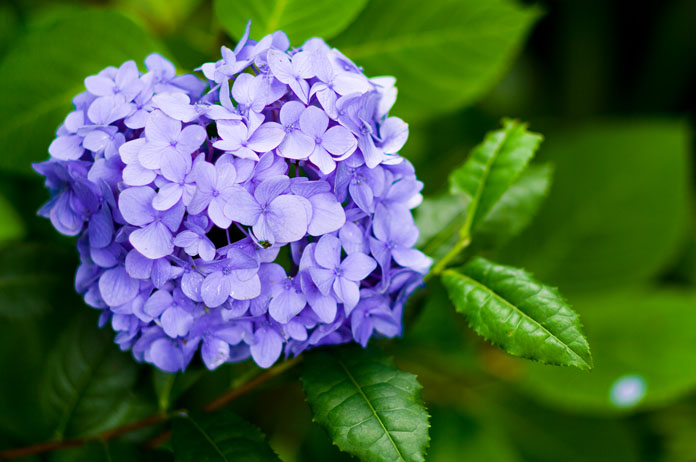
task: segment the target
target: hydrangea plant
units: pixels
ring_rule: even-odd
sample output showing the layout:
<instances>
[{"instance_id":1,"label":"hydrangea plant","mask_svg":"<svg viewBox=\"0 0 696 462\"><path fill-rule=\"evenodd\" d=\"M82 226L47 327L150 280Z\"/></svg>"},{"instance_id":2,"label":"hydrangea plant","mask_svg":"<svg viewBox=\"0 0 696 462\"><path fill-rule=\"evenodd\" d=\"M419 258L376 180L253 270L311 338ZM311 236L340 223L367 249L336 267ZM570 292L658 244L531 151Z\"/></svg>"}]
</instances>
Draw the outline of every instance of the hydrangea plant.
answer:
<instances>
[{"instance_id":1,"label":"hydrangea plant","mask_svg":"<svg viewBox=\"0 0 696 462\"><path fill-rule=\"evenodd\" d=\"M119 348L132 351L134 357L169 372L184 371L198 350L208 369L251 357L260 367L269 368L281 355L292 356L314 346L356 342L365 346L373 335L392 337L401 334L403 306L410 293L421 284L432 260L414 247L419 234L410 211L421 203L421 186L410 163L398 154L408 136L408 124L388 114L397 97L394 77L367 78L359 67L319 38L310 39L298 48L291 48L286 34L278 31L257 41L248 38L249 28L233 50L222 46L222 59L199 67L205 81L192 74L178 75L172 63L156 53L147 57L143 73L132 60L85 78L86 91L73 98L75 110L67 115L49 148L50 160L33 165L45 178L52 197L40 211L62 235L76 236L81 262L74 285L87 304L101 311L100 325L111 324Z\"/></svg>"},{"instance_id":2,"label":"hydrangea plant","mask_svg":"<svg viewBox=\"0 0 696 462\"><path fill-rule=\"evenodd\" d=\"M579 318L555 288L539 283L528 272L475 256L517 234L530 221L550 182L550 167L526 170L543 138L518 121L504 119L502 128L491 133L449 177L450 195L423 201L420 183L410 162L399 154L409 135L408 124L389 114L397 95L394 77L367 77L359 66L319 38L311 38L295 49L281 30L255 41L249 38L249 26L234 48L221 47L221 60L202 64L194 74L177 75L174 65L160 54L148 55L143 73L133 60L88 77L48 149L50 158L33 166L44 178L51 197L39 212L63 235L76 236L80 261L74 287L89 306L100 311L99 326L111 325L119 348L160 370L152 376L161 411L168 409L176 380L190 366L197 352L208 370L250 358L265 371L227 391L203 407L214 412L239 395L304 360L301 383L315 421L326 428L336 446L365 461L423 461L429 442L429 420L415 375L400 370L378 348L364 349L374 337L391 338L402 335L405 304L415 290L437 276L433 301L443 289L476 332L509 353L545 363L591 369L593 360ZM194 414L182 410L154 415L80 439L53 442L0 452L0 457L20 457L116 436L171 420L176 460L236 460L239 453L265 460L278 460L257 429L230 413ZM60 392L50 394L54 408L81 398L81 366L55 360ZM100 362L75 339L78 361ZM112 412L118 398L110 394L103 403L103 412ZM303 354L308 349L347 343L360 344ZM135 381L135 374L119 376L108 367L105 377ZM83 392L103 397L101 386ZM57 427L58 438L64 438L65 425Z\"/></svg>"}]
</instances>

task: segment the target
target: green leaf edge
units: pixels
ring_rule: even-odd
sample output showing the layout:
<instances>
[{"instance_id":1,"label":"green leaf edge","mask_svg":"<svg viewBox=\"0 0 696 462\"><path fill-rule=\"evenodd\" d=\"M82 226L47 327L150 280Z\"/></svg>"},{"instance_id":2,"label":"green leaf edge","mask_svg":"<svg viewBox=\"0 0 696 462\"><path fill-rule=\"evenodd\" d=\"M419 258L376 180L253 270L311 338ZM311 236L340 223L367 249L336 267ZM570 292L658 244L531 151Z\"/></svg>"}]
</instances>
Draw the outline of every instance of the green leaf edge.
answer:
<instances>
[{"instance_id":1,"label":"green leaf edge","mask_svg":"<svg viewBox=\"0 0 696 462\"><path fill-rule=\"evenodd\" d=\"M390 441L397 451L401 458L401 460L405 462L405 460L396 446L380 418L367 398L346 368L343 360L339 357L339 353L335 351L326 351L314 353L316 355L323 354L321 355L332 356L340 362L342 368L345 370L352 382L358 389L362 397L368 404L373 414L377 419L382 427L389 436ZM333 446L335 446L342 452L351 455L351 457L358 457L342 449L333 438L328 429L316 420L311 404L308 399L307 393L305 391L305 401L312 411L312 422L320 426L323 430L327 432ZM398 369L392 357L387 355L377 355L371 360L393 366L400 371L411 375L415 378L417 378L416 374ZM417 393L417 401L422 404L426 414L426 422L428 431L431 427L431 414L429 413L421 394L422 386L418 381L419 386ZM427 433L427 439L423 448L424 452L424 460L427 460L427 455L431 442L431 436L429 430ZM305 390L305 379L303 374L299 377Z\"/></svg>"},{"instance_id":2,"label":"green leaf edge","mask_svg":"<svg viewBox=\"0 0 696 462\"><path fill-rule=\"evenodd\" d=\"M491 289L472 278L453 269L448 269L443 272L442 277L443 284L447 287L448 285L446 281L449 277L465 278L471 283L491 293L495 298L512 307L525 318L529 319L542 328L557 340L569 351L580 360L579 364L566 364L558 363L537 358L533 358L522 356L507 352L501 345L481 334L471 324L467 315L457 308L456 304L452 299L448 291L448 295L455 306L455 310L465 317L470 328L480 336L493 345L501 349L510 355L519 357L539 363L557 366L568 367L576 367L581 370L586 371L592 370L594 366L594 361L592 357L591 348L588 341L588 362L562 342L556 336L535 320L531 318L517 307ZM562 296L556 287L551 286L543 285L551 291L566 303L566 299ZM578 321L581 331L584 327L581 317L578 315ZM532 274L520 268L514 268L525 273L532 279ZM583 331L583 335L586 340L586 336Z\"/></svg>"}]
</instances>

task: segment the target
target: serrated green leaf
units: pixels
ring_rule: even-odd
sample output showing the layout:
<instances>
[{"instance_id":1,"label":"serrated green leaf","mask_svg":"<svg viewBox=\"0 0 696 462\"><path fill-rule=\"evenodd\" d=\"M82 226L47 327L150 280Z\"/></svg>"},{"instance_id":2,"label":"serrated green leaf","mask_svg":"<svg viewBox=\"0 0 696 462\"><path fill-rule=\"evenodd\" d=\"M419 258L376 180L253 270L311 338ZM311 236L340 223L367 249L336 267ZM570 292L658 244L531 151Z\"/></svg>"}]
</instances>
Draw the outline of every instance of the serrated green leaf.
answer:
<instances>
[{"instance_id":1,"label":"serrated green leaf","mask_svg":"<svg viewBox=\"0 0 696 462\"><path fill-rule=\"evenodd\" d=\"M137 377L137 369L135 363L126 353L120 352L114 342L111 332L99 330L91 318L82 318L62 334L47 363L41 396L46 420L52 429L53 436L59 439L70 438L95 433L114 427L123 422L131 407L130 394Z\"/></svg>"},{"instance_id":2,"label":"serrated green leaf","mask_svg":"<svg viewBox=\"0 0 696 462\"><path fill-rule=\"evenodd\" d=\"M176 462L279 462L280 460L267 443L265 437L259 429L232 413L225 411L219 411L211 414L198 414L182 416L174 421L172 427L172 440L175 458Z\"/></svg>"},{"instance_id":3,"label":"serrated green leaf","mask_svg":"<svg viewBox=\"0 0 696 462\"><path fill-rule=\"evenodd\" d=\"M686 232L689 209L690 180L689 149L690 130L687 124L676 121L643 120L619 121L605 120L548 133L548 140L540 154L542 159L552 161L554 165L554 184L548 198L530 227L501 251L499 258L510 264L527 268L539 278L560 287L565 292L581 295L594 290L612 290L649 280L673 263Z\"/></svg>"},{"instance_id":4,"label":"serrated green leaf","mask_svg":"<svg viewBox=\"0 0 696 462\"><path fill-rule=\"evenodd\" d=\"M466 221L463 226L462 233L467 235L476 228L525 169L535 153L542 139L541 135L527 131L526 125L512 120L504 120L502 129L489 133L481 144L474 148L468 160L450 175L450 192L455 195L464 194L470 198L467 213Z\"/></svg>"},{"instance_id":5,"label":"serrated green leaf","mask_svg":"<svg viewBox=\"0 0 696 462\"><path fill-rule=\"evenodd\" d=\"M376 351L350 347L317 353L308 357L301 378L307 401L312 409L315 421L324 427L339 448L365 461L423 461L428 443L428 415L420 395L420 385L413 374L401 371L394 365L391 359Z\"/></svg>"},{"instance_id":6,"label":"serrated green leaf","mask_svg":"<svg viewBox=\"0 0 696 462\"><path fill-rule=\"evenodd\" d=\"M502 348L510 354L550 364L574 366L584 370L592 369L592 359L587 341L583 333L579 317L555 289L537 282L523 270L493 263L479 256L457 270L446 270L442 276L442 280L457 311L466 316L471 327L481 336Z\"/></svg>"},{"instance_id":7,"label":"serrated green leaf","mask_svg":"<svg viewBox=\"0 0 696 462\"><path fill-rule=\"evenodd\" d=\"M217 18L228 33L235 38L240 38L244 32L247 21L251 20L251 37L258 40L264 36L281 29L288 35L292 46L299 46L306 40L312 37L332 38L348 26L365 6L368 0L344 0L340 2L329 0L256 0L252 2L233 0L215 0L214 6Z\"/></svg>"},{"instance_id":8,"label":"serrated green leaf","mask_svg":"<svg viewBox=\"0 0 696 462\"><path fill-rule=\"evenodd\" d=\"M3 90L3 96L0 100L0 152L4 152L0 159L0 167L29 174L31 162L43 160L48 157L47 150L58 126L72 108L71 99L84 90L84 78L110 65L117 66L127 60L136 60L139 64L150 53L162 50L139 26L115 11L86 9L81 11L67 10L51 20L31 27L28 32L19 38L0 64L0 86ZM50 69L50 79L45 76Z\"/></svg>"},{"instance_id":9,"label":"serrated green leaf","mask_svg":"<svg viewBox=\"0 0 696 462\"><path fill-rule=\"evenodd\" d=\"M472 103L485 94L499 79L510 64L532 25L539 16L539 10L534 7L522 7L514 0L433 0L425 2L414 0L382 0L370 2L357 19L348 29L331 43L365 69L366 75L395 75L399 89L399 97L394 108L394 113L411 121L437 113L447 112Z\"/></svg>"},{"instance_id":10,"label":"serrated green leaf","mask_svg":"<svg viewBox=\"0 0 696 462\"><path fill-rule=\"evenodd\" d=\"M475 245L483 247L491 247L500 246L521 232L530 224L548 193L552 181L553 169L549 164L537 166L533 165L523 172L518 180L502 195L500 199L492 208L488 214L480 223L476 230Z\"/></svg>"}]
</instances>

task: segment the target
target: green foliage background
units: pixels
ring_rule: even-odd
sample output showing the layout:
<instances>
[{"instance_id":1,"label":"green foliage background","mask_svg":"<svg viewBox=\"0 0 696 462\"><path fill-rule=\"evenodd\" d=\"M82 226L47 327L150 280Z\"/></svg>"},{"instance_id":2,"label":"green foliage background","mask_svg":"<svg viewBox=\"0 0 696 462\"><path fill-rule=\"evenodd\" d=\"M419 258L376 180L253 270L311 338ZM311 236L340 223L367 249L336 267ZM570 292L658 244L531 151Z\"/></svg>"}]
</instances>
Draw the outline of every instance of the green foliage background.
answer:
<instances>
[{"instance_id":1,"label":"green foliage background","mask_svg":"<svg viewBox=\"0 0 696 462\"><path fill-rule=\"evenodd\" d=\"M520 266L543 282L558 287L570 306L580 314L595 366L592 372L546 365L511 357L481 340L454 309L439 281L416 295L406 315L408 326L402 339L377 344L394 357L409 391L393 399L411 407L419 381L431 421L428 461L696 461L696 234L694 214L693 118L696 113L696 6L692 0L672 0L640 6L626 0L483 0L354 0L339 2L311 0L125 0L95 1L5 0L0 7L0 451L46 440L85 436L170 409L198 409L207 401L258 373L252 364L227 365L210 374L197 363L184 375L170 376L137 364L113 345L110 330L96 330L96 315L72 290L77 259L73 239L62 237L34 213L48 196L29 164L47 158L47 147L85 76L132 58L140 64L151 51L159 51L185 70L216 59L221 44L232 44L251 17L253 38L283 28L294 44L318 34L359 63L368 75L396 75L400 94L393 112L410 123L410 138L403 152L415 165L428 197L420 213L424 250L443 227L458 220L466 204L442 196L450 189L446 178L504 115L526 121L546 138L531 166L478 225L473 249L501 264ZM232 414L179 416L174 420L174 444L146 452L141 447L164 430L156 426L107 442L36 456L30 461L172 460L171 449L203 426L219 436L223 422L240 431L226 436L258 452L258 460L286 461L349 460L313 420L294 369L234 402L229 408L264 432L273 450L269 452L259 432ZM646 388L639 400L620 406L611 400L612 389L624 378L638 376ZM177 460L198 460L207 449L204 442L178 451ZM356 369L366 377L391 371L392 362L378 358L374 370ZM337 431L333 439L341 449L351 448L351 439ZM319 402L314 419L328 419ZM412 454L419 454L427 443L422 437ZM231 461L239 446L229 445Z\"/></svg>"}]
</instances>

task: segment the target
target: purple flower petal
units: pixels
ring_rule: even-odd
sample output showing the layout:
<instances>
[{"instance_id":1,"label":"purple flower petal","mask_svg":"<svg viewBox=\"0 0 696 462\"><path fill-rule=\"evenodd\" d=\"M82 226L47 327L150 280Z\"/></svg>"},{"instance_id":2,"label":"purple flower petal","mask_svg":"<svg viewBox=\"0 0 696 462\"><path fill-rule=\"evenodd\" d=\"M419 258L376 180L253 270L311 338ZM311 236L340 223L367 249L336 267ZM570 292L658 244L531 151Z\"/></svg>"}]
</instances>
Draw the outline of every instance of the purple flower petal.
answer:
<instances>
[{"instance_id":1,"label":"purple flower petal","mask_svg":"<svg viewBox=\"0 0 696 462\"><path fill-rule=\"evenodd\" d=\"M230 297L231 289L231 282L228 277L225 277L221 271L217 271L210 274L203 280L200 291L201 291L201 297L206 306L213 308L222 305Z\"/></svg>"},{"instance_id":2,"label":"purple flower petal","mask_svg":"<svg viewBox=\"0 0 696 462\"><path fill-rule=\"evenodd\" d=\"M360 281L364 279L375 269L377 265L374 259L362 253L352 253L344 259L340 266L344 277L352 281Z\"/></svg>"},{"instance_id":3,"label":"purple flower petal","mask_svg":"<svg viewBox=\"0 0 696 462\"><path fill-rule=\"evenodd\" d=\"M134 299L138 293L139 287L139 282L128 275L124 267L119 266L105 271L99 279L99 291L102 298L109 306L118 306L126 303Z\"/></svg>"},{"instance_id":4,"label":"purple flower petal","mask_svg":"<svg viewBox=\"0 0 696 462\"><path fill-rule=\"evenodd\" d=\"M317 243L315 248L314 257L318 264L324 268L332 270L338 267L340 263L341 245L339 239L332 235L327 234L321 237Z\"/></svg>"},{"instance_id":5,"label":"purple flower petal","mask_svg":"<svg viewBox=\"0 0 696 462\"><path fill-rule=\"evenodd\" d=\"M300 196L282 195L273 200L269 205L266 219L271 230L277 242L287 243L296 241L302 238L306 234L309 220L307 215L305 202L308 200Z\"/></svg>"},{"instance_id":6,"label":"purple flower petal","mask_svg":"<svg viewBox=\"0 0 696 462\"><path fill-rule=\"evenodd\" d=\"M145 227L134 231L129 235L129 240L133 247L145 256L151 259L161 258L171 254L174 248L171 231L161 222L155 222Z\"/></svg>"},{"instance_id":7,"label":"purple flower petal","mask_svg":"<svg viewBox=\"0 0 696 462\"><path fill-rule=\"evenodd\" d=\"M248 148L258 152L266 152L276 148L281 142L285 136L285 132L280 124L273 122L267 122L258 127L250 137L247 142Z\"/></svg>"},{"instance_id":8,"label":"purple flower petal","mask_svg":"<svg viewBox=\"0 0 696 462\"><path fill-rule=\"evenodd\" d=\"M120 193L118 203L120 212L125 220L130 224L136 226L143 226L152 222L155 218L156 212L152 206L152 202L156 194L152 188L145 186L143 187L137 187L129 188Z\"/></svg>"},{"instance_id":9,"label":"purple flower petal","mask_svg":"<svg viewBox=\"0 0 696 462\"><path fill-rule=\"evenodd\" d=\"M282 324L287 324L291 319L302 311L306 305L307 302L305 297L301 292L297 292L294 288L289 288L291 289L281 291L278 295L273 297L269 305L269 313L272 318Z\"/></svg>"},{"instance_id":10,"label":"purple flower petal","mask_svg":"<svg viewBox=\"0 0 696 462\"><path fill-rule=\"evenodd\" d=\"M251 194L243 188L239 186L235 186L228 194L229 199L223 210L226 217L234 221L248 226L252 226L257 222L262 210L261 207Z\"/></svg>"},{"instance_id":11,"label":"purple flower petal","mask_svg":"<svg viewBox=\"0 0 696 462\"><path fill-rule=\"evenodd\" d=\"M167 335L173 338L186 336L185 335L189 332L194 320L191 314L177 306L172 306L162 313L160 320L163 329Z\"/></svg>"},{"instance_id":12,"label":"purple flower petal","mask_svg":"<svg viewBox=\"0 0 696 462\"><path fill-rule=\"evenodd\" d=\"M283 340L280 334L270 327L262 327L255 332L255 342L250 347L251 354L255 362L262 368L267 368L274 364L280 356L283 344Z\"/></svg>"},{"instance_id":13,"label":"purple flower petal","mask_svg":"<svg viewBox=\"0 0 696 462\"><path fill-rule=\"evenodd\" d=\"M206 366L210 370L214 370L226 361L230 355L229 343L214 337L207 337L203 342L201 349L201 356Z\"/></svg>"},{"instance_id":14,"label":"purple flower petal","mask_svg":"<svg viewBox=\"0 0 696 462\"><path fill-rule=\"evenodd\" d=\"M82 137L75 135L69 135L67 136L60 136L51 143L49 147L49 154L53 157L60 160L75 160L80 158L84 152L82 145Z\"/></svg>"},{"instance_id":15,"label":"purple flower petal","mask_svg":"<svg viewBox=\"0 0 696 462\"><path fill-rule=\"evenodd\" d=\"M160 188L156 195L153 199L152 204L155 209L161 211L167 210L174 206L181 199L183 192L183 188L180 184L174 183L168 183Z\"/></svg>"},{"instance_id":16,"label":"purple flower petal","mask_svg":"<svg viewBox=\"0 0 696 462\"><path fill-rule=\"evenodd\" d=\"M309 198L312 208L312 216L308 228L308 233L313 236L318 236L339 230L344 224L346 219L344 210L333 194L329 193L323 193L314 195Z\"/></svg>"}]
</instances>

